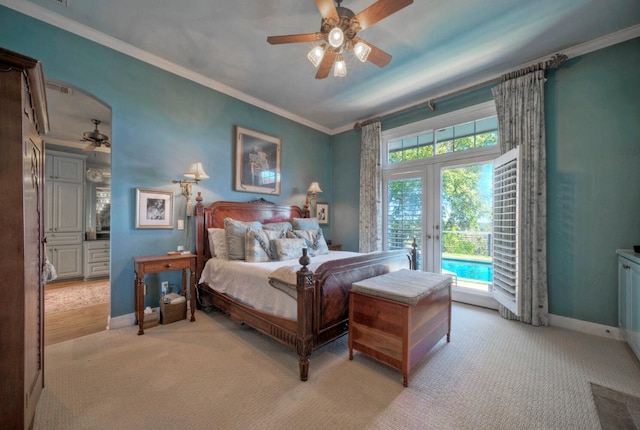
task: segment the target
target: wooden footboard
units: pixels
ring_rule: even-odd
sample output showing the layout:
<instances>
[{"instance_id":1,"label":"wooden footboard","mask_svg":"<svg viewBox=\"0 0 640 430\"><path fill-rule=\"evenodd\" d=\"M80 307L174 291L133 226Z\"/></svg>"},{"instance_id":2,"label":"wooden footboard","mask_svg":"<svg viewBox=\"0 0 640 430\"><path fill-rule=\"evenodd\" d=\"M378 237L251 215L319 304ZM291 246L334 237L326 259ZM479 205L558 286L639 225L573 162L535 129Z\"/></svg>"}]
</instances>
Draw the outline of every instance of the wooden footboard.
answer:
<instances>
[{"instance_id":1,"label":"wooden footboard","mask_svg":"<svg viewBox=\"0 0 640 430\"><path fill-rule=\"evenodd\" d=\"M301 267L297 274L297 319L294 321L265 313L239 302L228 296L215 291L207 285L199 285L199 306L212 306L226 313L235 321L248 325L294 350L298 354L300 379L305 382L308 378L309 358L314 350L348 332L348 302L351 283L404 268L411 268L410 252L406 250L393 251L367 254L323 263L312 273L308 268L309 260L301 257ZM270 222L282 221L301 216L302 211L294 206L282 206L263 201L245 203L229 202L217 202L205 208L198 195L196 209L196 226L197 278L199 280L205 263L210 256L207 227L219 228L223 226L222 220L227 216L237 219Z\"/></svg>"}]
</instances>

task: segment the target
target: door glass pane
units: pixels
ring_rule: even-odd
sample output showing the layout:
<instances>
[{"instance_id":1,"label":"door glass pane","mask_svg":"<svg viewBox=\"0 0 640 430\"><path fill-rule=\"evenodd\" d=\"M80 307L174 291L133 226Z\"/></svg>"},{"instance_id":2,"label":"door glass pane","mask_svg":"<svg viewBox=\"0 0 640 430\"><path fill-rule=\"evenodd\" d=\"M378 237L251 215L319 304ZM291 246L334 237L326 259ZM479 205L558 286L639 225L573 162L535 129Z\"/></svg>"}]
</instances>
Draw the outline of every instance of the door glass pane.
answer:
<instances>
[{"instance_id":1,"label":"door glass pane","mask_svg":"<svg viewBox=\"0 0 640 430\"><path fill-rule=\"evenodd\" d=\"M387 248L390 250L407 248L405 249L411 249L414 237L418 245L418 269L421 265L422 211L422 182L420 178L409 178L411 179L390 180L387 184L387 200L388 204L387 211Z\"/></svg>"},{"instance_id":2,"label":"door glass pane","mask_svg":"<svg viewBox=\"0 0 640 430\"><path fill-rule=\"evenodd\" d=\"M457 287L468 288L478 291L489 293L489 287L492 281L491 237L492 233L492 202L493 198L492 181L492 163L484 163L465 167L445 168L441 170L441 223L442 229L441 252L442 259L441 264L443 273L454 273L457 278Z\"/></svg>"}]
</instances>

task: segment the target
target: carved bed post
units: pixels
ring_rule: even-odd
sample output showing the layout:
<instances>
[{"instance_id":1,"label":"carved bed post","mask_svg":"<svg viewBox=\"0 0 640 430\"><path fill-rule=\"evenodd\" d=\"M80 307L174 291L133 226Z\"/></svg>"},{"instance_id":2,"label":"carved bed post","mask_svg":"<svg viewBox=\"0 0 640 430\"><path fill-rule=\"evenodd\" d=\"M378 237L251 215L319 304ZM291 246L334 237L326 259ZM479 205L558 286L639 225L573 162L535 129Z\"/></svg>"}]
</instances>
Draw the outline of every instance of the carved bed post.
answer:
<instances>
[{"instance_id":1,"label":"carved bed post","mask_svg":"<svg viewBox=\"0 0 640 430\"><path fill-rule=\"evenodd\" d=\"M313 350L313 338L312 321L314 301L314 289L312 275L314 274L307 267L311 260L307 254L307 249L303 247L303 254L299 261L302 267L297 273L297 320L298 326L297 331L296 348L299 359L299 368L301 381L306 381L308 377L309 363L309 358Z\"/></svg>"},{"instance_id":2,"label":"carved bed post","mask_svg":"<svg viewBox=\"0 0 640 430\"><path fill-rule=\"evenodd\" d=\"M205 221L204 218L204 206L202 202L203 199L199 191L196 200L195 212L196 218L195 222L196 224L195 228L196 234L196 260L197 282L202 273L204 266L204 242L205 244L204 238L200 235L204 234L208 234L204 226Z\"/></svg>"},{"instance_id":3,"label":"carved bed post","mask_svg":"<svg viewBox=\"0 0 640 430\"><path fill-rule=\"evenodd\" d=\"M417 270L417 245L416 238L414 237L412 245L411 244L412 247L410 259L410 269L413 270Z\"/></svg>"}]
</instances>

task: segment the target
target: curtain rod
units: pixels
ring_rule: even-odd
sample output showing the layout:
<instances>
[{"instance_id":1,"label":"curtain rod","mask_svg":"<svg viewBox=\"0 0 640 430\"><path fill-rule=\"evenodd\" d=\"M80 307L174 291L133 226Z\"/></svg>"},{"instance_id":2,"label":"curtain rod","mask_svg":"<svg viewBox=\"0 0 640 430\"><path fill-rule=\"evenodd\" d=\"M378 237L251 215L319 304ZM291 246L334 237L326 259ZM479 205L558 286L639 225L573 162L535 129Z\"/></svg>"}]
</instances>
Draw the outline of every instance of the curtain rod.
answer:
<instances>
[{"instance_id":1,"label":"curtain rod","mask_svg":"<svg viewBox=\"0 0 640 430\"><path fill-rule=\"evenodd\" d=\"M502 75L499 77L487 80L474 85L439 96L435 97L424 102L401 109L397 111L355 123L353 129L361 128L372 123L416 109L419 109L428 106L432 111L436 111L435 102L453 97L470 92L488 85L505 81L540 69L544 70L548 69L559 68L568 58L565 54L556 53L549 60L536 63Z\"/></svg>"}]
</instances>

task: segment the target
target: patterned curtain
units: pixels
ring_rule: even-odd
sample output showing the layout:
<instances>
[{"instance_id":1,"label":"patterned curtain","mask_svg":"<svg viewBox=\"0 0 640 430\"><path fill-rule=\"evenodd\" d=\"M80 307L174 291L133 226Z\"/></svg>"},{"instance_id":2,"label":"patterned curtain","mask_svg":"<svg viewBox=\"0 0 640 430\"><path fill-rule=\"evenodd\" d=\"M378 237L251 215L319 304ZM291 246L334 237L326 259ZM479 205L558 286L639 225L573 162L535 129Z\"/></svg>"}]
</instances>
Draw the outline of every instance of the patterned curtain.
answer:
<instances>
[{"instance_id":1,"label":"patterned curtain","mask_svg":"<svg viewBox=\"0 0 640 430\"><path fill-rule=\"evenodd\" d=\"M546 162L544 104L544 92L545 70L526 70L517 74L522 76L505 76L502 83L492 89L497 109L501 149L502 154L517 146L521 146L521 176L523 193L520 206L522 213L522 224L519 230L519 256L521 263L520 290L521 297L518 317L502 306L499 313L505 318L514 319L537 326L548 326L547 270L546 263Z\"/></svg>"},{"instance_id":2,"label":"patterned curtain","mask_svg":"<svg viewBox=\"0 0 640 430\"><path fill-rule=\"evenodd\" d=\"M359 219L359 252L367 252L380 251L382 247L382 229L381 194L381 175L380 158L381 126L379 121L362 127L361 157L360 168L360 196Z\"/></svg>"}]
</instances>

